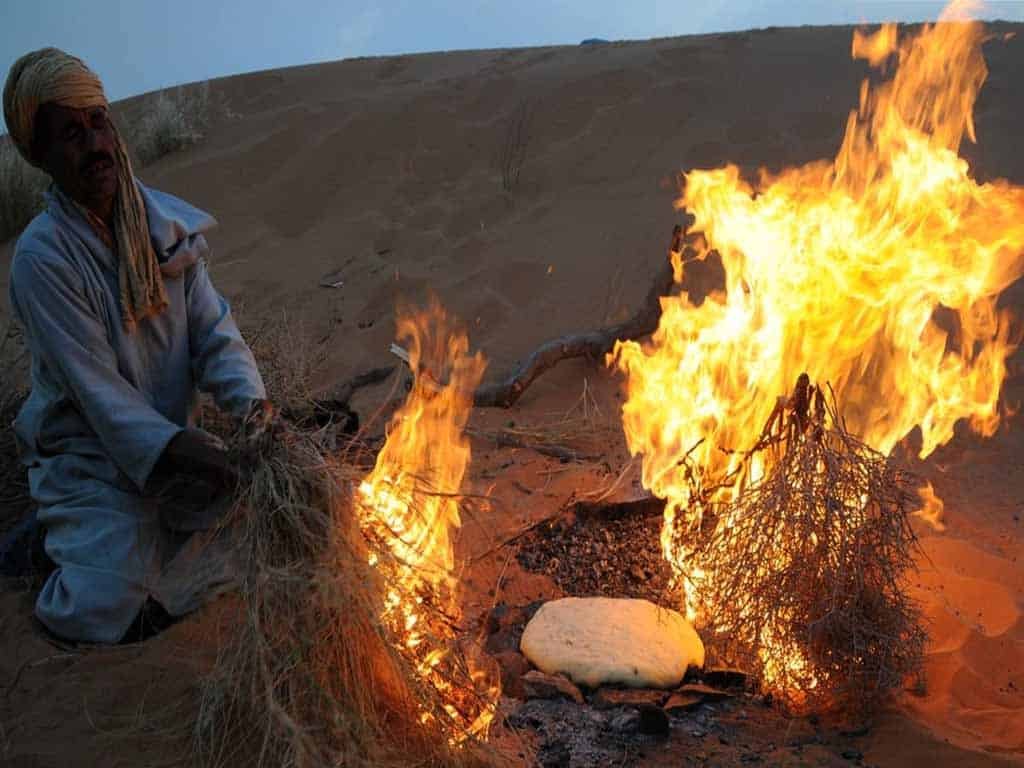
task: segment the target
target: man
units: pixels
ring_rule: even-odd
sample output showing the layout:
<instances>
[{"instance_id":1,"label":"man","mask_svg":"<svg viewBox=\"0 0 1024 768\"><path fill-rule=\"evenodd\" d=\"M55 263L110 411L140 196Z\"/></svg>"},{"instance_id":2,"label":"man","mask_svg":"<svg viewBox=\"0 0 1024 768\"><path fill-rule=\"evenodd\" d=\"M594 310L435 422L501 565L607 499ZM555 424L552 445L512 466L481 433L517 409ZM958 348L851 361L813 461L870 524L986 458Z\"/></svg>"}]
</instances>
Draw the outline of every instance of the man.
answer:
<instances>
[{"instance_id":1,"label":"man","mask_svg":"<svg viewBox=\"0 0 1024 768\"><path fill-rule=\"evenodd\" d=\"M233 580L228 556L202 551L194 531L212 527L214 520L162 507L152 494L159 479L184 474L230 484L229 462L220 442L191 424L196 389L211 393L219 407L238 417L267 421L272 413L259 372L223 298L213 288L204 259L209 250L204 234L216 224L211 216L174 197L142 186L134 177L126 149L111 119L101 81L78 59L52 47L27 54L12 65L3 93L4 117L20 154L52 177L44 211L32 221L17 242L10 275L11 310L22 325L32 359L31 392L14 425L45 540L45 550L56 566L37 597L36 615L52 633L74 641L119 642L141 617L156 612L178 617Z\"/></svg>"}]
</instances>

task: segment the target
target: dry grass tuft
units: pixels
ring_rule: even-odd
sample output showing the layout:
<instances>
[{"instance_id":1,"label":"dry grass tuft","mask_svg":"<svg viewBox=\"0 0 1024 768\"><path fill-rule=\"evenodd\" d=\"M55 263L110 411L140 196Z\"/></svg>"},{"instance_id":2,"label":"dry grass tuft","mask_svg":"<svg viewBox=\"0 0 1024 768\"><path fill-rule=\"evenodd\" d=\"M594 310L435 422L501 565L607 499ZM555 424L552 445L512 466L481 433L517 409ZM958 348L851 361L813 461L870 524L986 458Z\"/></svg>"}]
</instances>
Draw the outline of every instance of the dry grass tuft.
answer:
<instances>
[{"instance_id":1,"label":"dry grass tuft","mask_svg":"<svg viewBox=\"0 0 1024 768\"><path fill-rule=\"evenodd\" d=\"M1 136L0 141L0 242L4 242L19 235L24 228L43 207L43 194L49 182L48 177L42 172L28 164L19 154L9 136Z\"/></svg>"},{"instance_id":2,"label":"dry grass tuft","mask_svg":"<svg viewBox=\"0 0 1024 768\"><path fill-rule=\"evenodd\" d=\"M917 544L908 519L916 505L916 480L891 460L855 439L846 429L836 407L803 376L792 399L776 410L758 445L745 458L761 455L768 469L764 477L742 489L732 501L706 503L700 543L680 543L692 552L688 565L707 574L698 589L708 644L727 660L758 672L764 684L794 710L837 710L849 716L867 716L887 693L906 684L908 677L919 674L926 637L917 607L905 592L904 576L913 566Z\"/></svg>"},{"instance_id":3,"label":"dry grass tuft","mask_svg":"<svg viewBox=\"0 0 1024 768\"><path fill-rule=\"evenodd\" d=\"M33 505L29 492L26 470L21 464L12 423L28 393L26 384L27 354L16 326L12 324L3 330L0 340L0 531L10 528L24 518Z\"/></svg>"},{"instance_id":4,"label":"dry grass tuft","mask_svg":"<svg viewBox=\"0 0 1024 768\"><path fill-rule=\"evenodd\" d=\"M183 87L158 92L146 106L140 117L128 127L127 133L130 145L140 166L144 167L164 156L201 141L204 135L210 116L210 91L208 81L197 86Z\"/></svg>"},{"instance_id":5,"label":"dry grass tuft","mask_svg":"<svg viewBox=\"0 0 1024 768\"><path fill-rule=\"evenodd\" d=\"M332 347L333 336L329 332L317 341L313 338L311 329L301 317L282 312L266 319L254 327L245 329L245 337L254 355L268 392L268 396L273 402L293 407L308 403L315 399L316 393L315 385L324 369Z\"/></svg>"},{"instance_id":6,"label":"dry grass tuft","mask_svg":"<svg viewBox=\"0 0 1024 768\"><path fill-rule=\"evenodd\" d=\"M502 140L497 158L497 162L501 175L502 190L510 194L518 186L522 170L528 156L532 137L533 109L528 99L521 99L502 122Z\"/></svg>"}]
</instances>

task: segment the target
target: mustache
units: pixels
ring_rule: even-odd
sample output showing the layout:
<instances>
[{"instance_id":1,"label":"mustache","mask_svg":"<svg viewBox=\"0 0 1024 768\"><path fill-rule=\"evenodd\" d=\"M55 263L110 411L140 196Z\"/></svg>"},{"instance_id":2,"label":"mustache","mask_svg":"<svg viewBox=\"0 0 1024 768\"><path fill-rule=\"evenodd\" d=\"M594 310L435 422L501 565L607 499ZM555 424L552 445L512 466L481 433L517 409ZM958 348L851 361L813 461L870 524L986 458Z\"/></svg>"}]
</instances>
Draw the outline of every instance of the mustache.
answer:
<instances>
[{"instance_id":1,"label":"mustache","mask_svg":"<svg viewBox=\"0 0 1024 768\"><path fill-rule=\"evenodd\" d=\"M80 172L84 172L94 163L102 161L105 161L111 165L115 164L113 158L108 152L95 152L88 155L80 165Z\"/></svg>"}]
</instances>

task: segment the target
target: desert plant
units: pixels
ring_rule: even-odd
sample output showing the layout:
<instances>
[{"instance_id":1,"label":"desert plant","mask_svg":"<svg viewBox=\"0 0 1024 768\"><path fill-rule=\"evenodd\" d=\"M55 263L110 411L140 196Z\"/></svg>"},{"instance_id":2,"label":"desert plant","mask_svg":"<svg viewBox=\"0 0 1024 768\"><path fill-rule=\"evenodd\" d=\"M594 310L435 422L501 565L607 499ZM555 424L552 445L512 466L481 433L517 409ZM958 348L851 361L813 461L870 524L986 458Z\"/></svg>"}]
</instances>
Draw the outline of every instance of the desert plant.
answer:
<instances>
[{"instance_id":1,"label":"desert plant","mask_svg":"<svg viewBox=\"0 0 1024 768\"><path fill-rule=\"evenodd\" d=\"M721 500L704 495L701 531L677 532L690 540L675 542L689 550L688 568L702 576L694 586L706 638L724 660L751 668L782 701L797 711L834 709L849 717L867 717L886 695L920 672L926 638L917 606L906 592L905 576L913 567L918 544L908 521L920 482L893 460L863 444L848 432L836 405L803 374L792 397L780 401L758 444L743 456L744 465L756 455L767 466L764 476Z\"/></svg>"},{"instance_id":2,"label":"desert plant","mask_svg":"<svg viewBox=\"0 0 1024 768\"><path fill-rule=\"evenodd\" d=\"M533 114L529 100L522 99L502 122L503 138L499 151L498 162L502 180L502 187L505 192L511 192L518 184L523 166L527 158L530 143Z\"/></svg>"},{"instance_id":3,"label":"desert plant","mask_svg":"<svg viewBox=\"0 0 1024 768\"><path fill-rule=\"evenodd\" d=\"M326 363L331 350L333 336L330 332L315 341L305 318L284 311L276 315L266 318L254 326L243 326L243 333L253 353L267 389L268 396L273 402L288 406L297 407L314 400L316 382Z\"/></svg>"},{"instance_id":4,"label":"desert plant","mask_svg":"<svg viewBox=\"0 0 1024 768\"><path fill-rule=\"evenodd\" d=\"M4 328L0 337L0 530L4 530L18 523L32 507L25 468L21 465L17 443L12 424L28 393L27 381L28 356L17 325L11 324Z\"/></svg>"},{"instance_id":5,"label":"desert plant","mask_svg":"<svg viewBox=\"0 0 1024 768\"><path fill-rule=\"evenodd\" d=\"M42 209L44 192L48 183L48 177L42 172L28 164L18 152L9 136L2 136L0 140L0 242L6 241L18 235L35 215Z\"/></svg>"},{"instance_id":6,"label":"desert plant","mask_svg":"<svg viewBox=\"0 0 1024 768\"><path fill-rule=\"evenodd\" d=\"M196 143L202 139L209 119L210 101L208 81L196 87L179 87L171 91L161 91L147 104L138 120L129 124L127 133L139 165L143 167L170 153Z\"/></svg>"}]
</instances>

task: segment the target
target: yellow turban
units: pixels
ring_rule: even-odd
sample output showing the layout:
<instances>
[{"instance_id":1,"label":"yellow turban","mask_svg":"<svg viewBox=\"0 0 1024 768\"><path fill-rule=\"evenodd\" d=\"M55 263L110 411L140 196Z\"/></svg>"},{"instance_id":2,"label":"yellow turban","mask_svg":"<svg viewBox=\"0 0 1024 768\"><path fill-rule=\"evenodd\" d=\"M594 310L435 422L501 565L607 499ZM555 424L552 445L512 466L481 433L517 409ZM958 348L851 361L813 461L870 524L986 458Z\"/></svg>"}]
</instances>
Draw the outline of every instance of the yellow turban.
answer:
<instances>
[{"instance_id":1,"label":"yellow turban","mask_svg":"<svg viewBox=\"0 0 1024 768\"><path fill-rule=\"evenodd\" d=\"M68 108L83 109L108 105L101 81L80 59L55 48L45 48L22 56L11 67L3 92L4 117L16 147L28 162L35 164L32 152L36 116L41 105L52 102ZM114 212L114 240L119 263L119 284L123 324L132 331L139 320L159 314L166 308L168 302L156 255L151 244L144 202L136 184L127 150L115 126L111 123L114 131L118 181Z\"/></svg>"}]
</instances>

